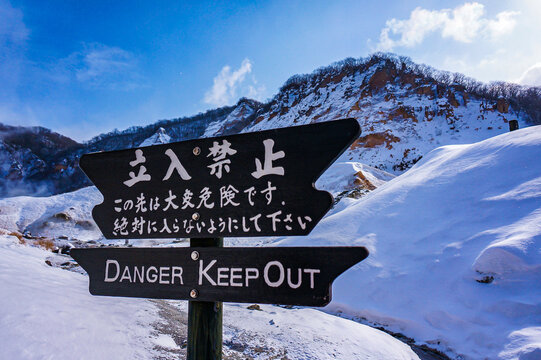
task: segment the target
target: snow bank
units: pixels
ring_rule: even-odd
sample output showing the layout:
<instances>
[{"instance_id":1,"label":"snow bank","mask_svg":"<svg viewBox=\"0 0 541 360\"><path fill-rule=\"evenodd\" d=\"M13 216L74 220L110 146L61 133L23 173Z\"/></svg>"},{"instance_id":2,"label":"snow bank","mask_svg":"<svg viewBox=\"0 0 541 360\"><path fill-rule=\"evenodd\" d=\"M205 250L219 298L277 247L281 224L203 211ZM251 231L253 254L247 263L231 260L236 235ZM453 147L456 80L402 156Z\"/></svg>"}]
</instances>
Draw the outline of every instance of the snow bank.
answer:
<instances>
[{"instance_id":1,"label":"snow bank","mask_svg":"<svg viewBox=\"0 0 541 360\"><path fill-rule=\"evenodd\" d=\"M19 245L15 237L0 236L0 290L0 359L148 359L154 356L152 349L154 345L151 339L151 323L156 317L156 311L150 302L140 299L92 297L88 291L88 278L80 274L48 266L44 260L50 253L37 248Z\"/></svg>"},{"instance_id":2,"label":"snow bank","mask_svg":"<svg viewBox=\"0 0 541 360\"><path fill-rule=\"evenodd\" d=\"M327 310L332 312L341 310L352 316L358 316L380 324L453 354L475 359L496 358L530 359L537 356L541 348L538 341L531 340L532 327L541 324L541 161L541 126L536 126L501 135L475 144L446 146L432 151L408 172L385 184L341 211L335 212L323 220L310 236L281 239L281 245L365 245L371 252L369 258L338 278L334 287L334 300Z\"/></svg>"}]
</instances>

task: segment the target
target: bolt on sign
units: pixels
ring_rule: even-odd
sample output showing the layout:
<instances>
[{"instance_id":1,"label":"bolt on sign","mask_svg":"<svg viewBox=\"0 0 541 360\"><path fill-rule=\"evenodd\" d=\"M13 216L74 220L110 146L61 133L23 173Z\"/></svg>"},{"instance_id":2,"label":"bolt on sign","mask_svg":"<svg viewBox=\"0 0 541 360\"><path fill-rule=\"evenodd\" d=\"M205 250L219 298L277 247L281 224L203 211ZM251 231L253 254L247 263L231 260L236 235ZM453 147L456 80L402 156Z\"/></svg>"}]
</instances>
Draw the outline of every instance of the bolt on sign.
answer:
<instances>
[{"instance_id":1,"label":"bolt on sign","mask_svg":"<svg viewBox=\"0 0 541 360\"><path fill-rule=\"evenodd\" d=\"M82 156L79 165L104 196L104 202L93 209L93 217L105 237L111 239L136 238L196 238L307 235L331 207L333 198L328 192L315 189L314 182L361 133L356 119L346 119L309 125L213 138L200 139L119 151L91 153Z\"/></svg>"}]
</instances>

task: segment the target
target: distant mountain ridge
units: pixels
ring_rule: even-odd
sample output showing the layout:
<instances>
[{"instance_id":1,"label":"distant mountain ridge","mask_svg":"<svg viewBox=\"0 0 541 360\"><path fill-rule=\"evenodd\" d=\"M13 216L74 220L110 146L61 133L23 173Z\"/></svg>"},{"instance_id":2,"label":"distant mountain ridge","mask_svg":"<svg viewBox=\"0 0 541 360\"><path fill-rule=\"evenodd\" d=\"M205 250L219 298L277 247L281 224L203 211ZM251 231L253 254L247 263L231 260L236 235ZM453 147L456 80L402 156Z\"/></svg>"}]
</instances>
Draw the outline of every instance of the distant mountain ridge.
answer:
<instances>
[{"instance_id":1,"label":"distant mountain ridge","mask_svg":"<svg viewBox=\"0 0 541 360\"><path fill-rule=\"evenodd\" d=\"M541 88L529 88L503 82L484 84L459 74L435 70L429 66L413 63L410 59L390 54L377 53L366 58L345 60L319 69L308 75L296 75L290 78L270 101L264 104L244 97L235 105L207 111L194 116L162 121L143 127L132 127L123 131L115 131L97 136L82 144L46 129L0 126L0 197L29 194L48 195L74 190L90 184L78 167L78 160L83 153L114 150L152 144L157 139L175 141L253 131L319 122L348 117L357 118L364 133L343 156L341 160L353 160L397 174L409 168L430 150L441 145L476 142L507 131L509 120L517 120L521 127L541 123Z\"/></svg>"}]
</instances>

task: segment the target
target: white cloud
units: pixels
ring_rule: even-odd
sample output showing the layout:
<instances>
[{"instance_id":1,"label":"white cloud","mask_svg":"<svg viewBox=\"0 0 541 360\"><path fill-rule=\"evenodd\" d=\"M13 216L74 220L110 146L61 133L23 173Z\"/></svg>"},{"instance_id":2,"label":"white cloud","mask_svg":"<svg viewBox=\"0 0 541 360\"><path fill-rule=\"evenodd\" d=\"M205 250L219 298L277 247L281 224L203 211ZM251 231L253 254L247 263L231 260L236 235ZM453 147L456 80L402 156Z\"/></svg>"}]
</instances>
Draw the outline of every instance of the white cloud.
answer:
<instances>
[{"instance_id":1,"label":"white cloud","mask_svg":"<svg viewBox=\"0 0 541 360\"><path fill-rule=\"evenodd\" d=\"M526 70L522 75L518 81L519 84L531 86L537 86L541 87L541 62L535 64Z\"/></svg>"},{"instance_id":2,"label":"white cloud","mask_svg":"<svg viewBox=\"0 0 541 360\"><path fill-rule=\"evenodd\" d=\"M249 84L244 84L247 75L251 73L252 69L252 62L248 59L244 59L240 67L236 70L232 71L229 65L224 66L219 73L214 79L212 88L205 93L204 102L216 106L223 106L229 104L234 101L239 97L244 96L257 99L261 97L265 90L264 86L257 86L257 82L254 77L251 77Z\"/></svg>"},{"instance_id":3,"label":"white cloud","mask_svg":"<svg viewBox=\"0 0 541 360\"><path fill-rule=\"evenodd\" d=\"M471 42L478 34L483 25L483 21L482 17L484 13L484 5L477 3L467 3L452 10L452 16L450 10L442 10L446 15L442 24L442 36L445 38L450 37L457 41L467 43Z\"/></svg>"},{"instance_id":4,"label":"white cloud","mask_svg":"<svg viewBox=\"0 0 541 360\"><path fill-rule=\"evenodd\" d=\"M79 81L88 81L95 82L100 78L114 74L122 73L130 71L135 67L134 60L132 54L122 49L115 47L108 47L103 45L99 45L82 53L82 57L81 61L83 66L76 71L76 76Z\"/></svg>"},{"instance_id":5,"label":"white cloud","mask_svg":"<svg viewBox=\"0 0 541 360\"><path fill-rule=\"evenodd\" d=\"M23 13L18 9L13 8L9 2L2 0L0 0L0 52L4 47L9 46L18 45L25 42L29 35L29 31L26 27L23 21Z\"/></svg>"},{"instance_id":6,"label":"white cloud","mask_svg":"<svg viewBox=\"0 0 541 360\"><path fill-rule=\"evenodd\" d=\"M475 2L464 4L453 9L429 10L418 7L411 12L409 19L401 20L394 18L386 22L386 26L381 32L378 46L380 50L388 51L396 47L412 47L421 43L429 34L439 32L443 38L451 38L456 41L470 44L476 37L483 36L495 40L504 35L512 32L516 24L515 16L520 13L512 11L499 12L494 19L488 19L484 17L484 5Z\"/></svg>"},{"instance_id":7,"label":"white cloud","mask_svg":"<svg viewBox=\"0 0 541 360\"><path fill-rule=\"evenodd\" d=\"M26 65L25 50L29 32L23 21L23 15L21 11L12 7L10 3L4 0L0 0L0 77L1 81L0 90L0 98L5 101L6 99L16 97L17 88L22 78L22 74L23 70Z\"/></svg>"},{"instance_id":8,"label":"white cloud","mask_svg":"<svg viewBox=\"0 0 541 360\"><path fill-rule=\"evenodd\" d=\"M515 16L519 15L521 13L514 11L506 11L496 14L496 20L488 20L486 24L486 32L488 36L492 38L492 40L496 40L500 37L504 35L512 32L516 24Z\"/></svg>"},{"instance_id":9,"label":"white cloud","mask_svg":"<svg viewBox=\"0 0 541 360\"><path fill-rule=\"evenodd\" d=\"M60 60L51 72L51 76L54 80L62 82L76 81L86 86L94 88L104 88L116 90L130 90L143 86L143 79L139 71L136 57L130 52L117 47L112 47L102 44L94 43L85 45L83 50L72 53L64 59Z\"/></svg>"}]
</instances>

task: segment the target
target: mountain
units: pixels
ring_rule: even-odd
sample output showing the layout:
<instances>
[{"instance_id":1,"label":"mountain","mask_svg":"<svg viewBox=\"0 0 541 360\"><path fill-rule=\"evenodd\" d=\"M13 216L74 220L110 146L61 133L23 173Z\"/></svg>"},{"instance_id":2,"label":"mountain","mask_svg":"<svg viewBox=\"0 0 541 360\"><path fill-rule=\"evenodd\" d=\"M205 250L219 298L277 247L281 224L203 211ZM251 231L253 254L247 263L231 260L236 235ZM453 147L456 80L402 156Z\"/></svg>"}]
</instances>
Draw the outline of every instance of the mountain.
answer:
<instances>
[{"instance_id":1,"label":"mountain","mask_svg":"<svg viewBox=\"0 0 541 360\"><path fill-rule=\"evenodd\" d=\"M74 152L81 151L84 147L71 139L42 127L17 127L0 124L0 193L4 196L12 196L28 194L46 195L55 192L59 189L69 188L71 182L77 181L76 162L69 156Z\"/></svg>"},{"instance_id":2,"label":"mountain","mask_svg":"<svg viewBox=\"0 0 541 360\"><path fill-rule=\"evenodd\" d=\"M292 76L271 100L265 103L243 98L235 105L212 110L190 117L159 121L144 127L134 127L97 136L82 145L45 129L36 132L30 128L25 128L25 141L0 143L0 152L5 176L0 181L0 197L27 194L47 195L74 190L90 184L77 165L79 157L85 152L104 151L135 147L157 141L176 141L320 122L351 116L359 121L363 133L340 160L359 162L397 175L408 169L432 149L444 145L476 142L509 131L509 121L517 120L520 128L534 124L541 124L541 88L530 88L501 82L488 84L480 83L461 74L439 71L427 66L414 63L407 58L389 54L377 53L366 58L345 60L317 70L311 74ZM57 147L44 153L40 144L49 142Z\"/></svg>"}]
</instances>

